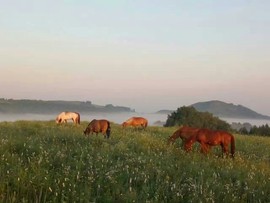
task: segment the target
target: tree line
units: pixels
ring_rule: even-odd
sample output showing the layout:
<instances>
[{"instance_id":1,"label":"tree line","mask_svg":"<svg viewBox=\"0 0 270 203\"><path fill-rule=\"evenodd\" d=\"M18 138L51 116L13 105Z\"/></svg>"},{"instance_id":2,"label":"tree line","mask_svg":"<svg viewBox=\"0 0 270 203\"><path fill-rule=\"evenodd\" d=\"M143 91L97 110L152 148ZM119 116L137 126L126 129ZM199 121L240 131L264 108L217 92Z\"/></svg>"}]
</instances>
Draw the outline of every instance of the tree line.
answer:
<instances>
[{"instance_id":1,"label":"tree line","mask_svg":"<svg viewBox=\"0 0 270 203\"><path fill-rule=\"evenodd\" d=\"M251 129L249 131L244 127L238 130L240 131L237 131L241 134L248 135L254 135L265 136L269 136L270 138L270 128L268 124L263 125L258 127L256 126L251 127Z\"/></svg>"}]
</instances>

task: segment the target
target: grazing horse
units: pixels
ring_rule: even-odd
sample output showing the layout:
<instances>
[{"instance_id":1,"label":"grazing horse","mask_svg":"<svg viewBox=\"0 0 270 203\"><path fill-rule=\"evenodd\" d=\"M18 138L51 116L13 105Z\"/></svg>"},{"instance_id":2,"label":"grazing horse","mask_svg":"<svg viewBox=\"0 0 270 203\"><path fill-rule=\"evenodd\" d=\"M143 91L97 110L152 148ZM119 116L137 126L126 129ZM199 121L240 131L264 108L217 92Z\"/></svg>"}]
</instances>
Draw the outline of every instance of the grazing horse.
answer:
<instances>
[{"instance_id":1,"label":"grazing horse","mask_svg":"<svg viewBox=\"0 0 270 203\"><path fill-rule=\"evenodd\" d=\"M67 120L71 120L70 119L74 122L72 123L79 124L80 124L80 114L76 112L63 112L59 114L56 118L56 123L67 123Z\"/></svg>"},{"instance_id":2,"label":"grazing horse","mask_svg":"<svg viewBox=\"0 0 270 203\"><path fill-rule=\"evenodd\" d=\"M182 140L182 146L184 146L185 141L190 137L196 135L197 131L198 133L199 128L195 128L186 126L182 126L184 127L181 127L172 134L168 139L167 145L168 144L172 143L173 144L177 138L181 138Z\"/></svg>"},{"instance_id":3,"label":"grazing horse","mask_svg":"<svg viewBox=\"0 0 270 203\"><path fill-rule=\"evenodd\" d=\"M140 127L140 126L144 129L146 128L148 124L148 120L142 117L131 117L131 118L122 123L123 128L124 127L129 126L138 127L136 126Z\"/></svg>"},{"instance_id":4,"label":"grazing horse","mask_svg":"<svg viewBox=\"0 0 270 203\"><path fill-rule=\"evenodd\" d=\"M202 153L207 154L212 146L215 146L220 145L222 149L222 155L224 154L229 155L229 145L231 145L231 155L232 159L234 157L235 149L235 141L234 136L227 132L217 130L215 131L207 129L201 129L194 135L187 139L184 147L186 151L190 151L192 148L192 146L196 141L200 143Z\"/></svg>"},{"instance_id":5,"label":"grazing horse","mask_svg":"<svg viewBox=\"0 0 270 203\"><path fill-rule=\"evenodd\" d=\"M104 139L105 137L109 138L110 136L111 129L110 124L110 122L106 120L102 119L103 120L98 120L94 119L88 124L87 128L84 131L85 136L89 135L91 132L91 134L96 133L97 136L100 132L104 135Z\"/></svg>"}]
</instances>

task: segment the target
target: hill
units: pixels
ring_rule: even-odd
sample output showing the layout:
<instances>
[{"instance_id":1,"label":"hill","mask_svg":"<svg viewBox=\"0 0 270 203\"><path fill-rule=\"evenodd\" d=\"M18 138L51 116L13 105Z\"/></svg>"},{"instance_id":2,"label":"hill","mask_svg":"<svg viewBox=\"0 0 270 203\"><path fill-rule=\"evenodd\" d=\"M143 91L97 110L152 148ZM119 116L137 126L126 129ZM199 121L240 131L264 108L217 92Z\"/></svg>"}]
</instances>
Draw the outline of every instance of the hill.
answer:
<instances>
[{"instance_id":1,"label":"hill","mask_svg":"<svg viewBox=\"0 0 270 203\"><path fill-rule=\"evenodd\" d=\"M170 110L160 110L155 113L157 114L170 114L174 111Z\"/></svg>"},{"instance_id":2,"label":"hill","mask_svg":"<svg viewBox=\"0 0 270 203\"><path fill-rule=\"evenodd\" d=\"M130 107L116 106L109 104L104 106L92 104L92 102L88 101L84 102L80 101L54 101L32 100L22 100L4 99L0 99L0 113L7 114L20 114L24 113L41 114L49 114L57 112L66 111L89 112L106 112L110 113L127 112L133 112L135 111L129 108Z\"/></svg>"},{"instance_id":3,"label":"hill","mask_svg":"<svg viewBox=\"0 0 270 203\"><path fill-rule=\"evenodd\" d=\"M211 113L216 116L220 117L231 118L240 118L259 119L265 119L269 120L270 116L260 114L244 106L240 105L235 105L231 103L226 103L221 101L213 100L215 101L200 102L190 105L193 106L197 110L203 112L207 112Z\"/></svg>"}]
</instances>

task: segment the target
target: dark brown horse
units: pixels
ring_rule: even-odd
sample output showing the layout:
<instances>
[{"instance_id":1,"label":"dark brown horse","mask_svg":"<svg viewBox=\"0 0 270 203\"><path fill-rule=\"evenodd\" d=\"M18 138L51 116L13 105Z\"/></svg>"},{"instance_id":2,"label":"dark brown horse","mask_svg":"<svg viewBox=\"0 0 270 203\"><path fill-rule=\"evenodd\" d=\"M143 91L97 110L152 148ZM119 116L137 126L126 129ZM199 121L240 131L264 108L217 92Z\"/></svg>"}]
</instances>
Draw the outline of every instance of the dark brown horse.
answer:
<instances>
[{"instance_id":1,"label":"dark brown horse","mask_svg":"<svg viewBox=\"0 0 270 203\"><path fill-rule=\"evenodd\" d=\"M199 128L194 128L186 126L182 126L184 127L181 127L177 130L168 138L168 142L167 142L168 144L172 143L173 144L177 138L183 139L182 140L182 145L184 146L185 141L191 136L197 135L195 134L198 132Z\"/></svg>"},{"instance_id":2,"label":"dark brown horse","mask_svg":"<svg viewBox=\"0 0 270 203\"><path fill-rule=\"evenodd\" d=\"M142 117L133 117L124 122L122 124L123 127L130 126L137 127L141 127L145 129L147 127L148 123L147 119L146 119Z\"/></svg>"},{"instance_id":3,"label":"dark brown horse","mask_svg":"<svg viewBox=\"0 0 270 203\"><path fill-rule=\"evenodd\" d=\"M97 120L95 119L93 120L89 123L87 127L84 131L84 134L87 135L91 134L96 133L97 136L99 134L97 133L102 133L104 135L104 139L105 137L109 138L110 136L111 129L110 124L110 122L106 120L102 119L103 120Z\"/></svg>"},{"instance_id":4,"label":"dark brown horse","mask_svg":"<svg viewBox=\"0 0 270 203\"><path fill-rule=\"evenodd\" d=\"M223 131L219 131L217 130L215 131L207 129L201 129L197 131L196 135L192 136L187 139L185 144L184 147L186 151L190 151L192 148L192 146L196 141L200 143L202 153L207 154L212 146L215 146L220 145L222 149L222 154L230 155L229 154L229 145L231 145L231 155L232 159L234 157L235 149L235 141L234 136L227 132Z\"/></svg>"}]
</instances>

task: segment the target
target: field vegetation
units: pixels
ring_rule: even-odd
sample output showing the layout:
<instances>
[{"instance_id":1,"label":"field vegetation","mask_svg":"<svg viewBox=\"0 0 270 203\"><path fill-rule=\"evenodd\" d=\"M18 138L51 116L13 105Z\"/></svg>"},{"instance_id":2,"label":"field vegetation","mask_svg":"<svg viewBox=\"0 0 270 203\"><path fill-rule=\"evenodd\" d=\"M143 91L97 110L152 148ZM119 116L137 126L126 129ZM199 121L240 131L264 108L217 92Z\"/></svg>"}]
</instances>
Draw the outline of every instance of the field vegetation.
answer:
<instances>
[{"instance_id":1,"label":"field vegetation","mask_svg":"<svg viewBox=\"0 0 270 203\"><path fill-rule=\"evenodd\" d=\"M181 149L181 139L172 146L167 146L167 138L175 131L177 127L149 127L145 130L131 129L133 128L122 129L120 125L112 124L111 139L104 139L102 135L97 136L85 137L82 132L88 123L84 122L78 127L70 123L63 125L56 125L54 121L19 121L15 122L0 122L0 202L270 202L270 137L236 135L236 154L235 159L220 157L221 153L220 147L213 148L210 154L206 156L198 153L198 145L188 154Z\"/></svg>"}]
</instances>

